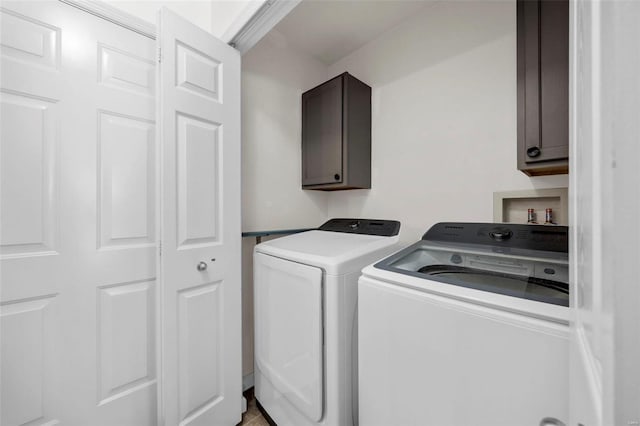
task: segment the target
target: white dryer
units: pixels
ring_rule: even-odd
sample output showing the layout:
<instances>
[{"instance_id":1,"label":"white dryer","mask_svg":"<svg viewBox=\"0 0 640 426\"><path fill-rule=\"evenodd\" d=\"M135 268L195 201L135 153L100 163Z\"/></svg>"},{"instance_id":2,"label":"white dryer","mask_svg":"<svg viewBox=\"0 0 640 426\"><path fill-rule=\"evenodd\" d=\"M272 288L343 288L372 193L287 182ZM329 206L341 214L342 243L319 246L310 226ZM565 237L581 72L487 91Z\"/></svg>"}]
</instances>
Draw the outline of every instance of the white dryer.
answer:
<instances>
[{"instance_id":1,"label":"white dryer","mask_svg":"<svg viewBox=\"0 0 640 426\"><path fill-rule=\"evenodd\" d=\"M293 425L297 426L312 425L343 426L357 424L357 357L354 353L357 349L357 281L363 267L388 255L396 249L400 224L396 221L355 219L331 219L318 229L273 240L257 245L254 252L255 362L255 394L258 401L272 419L280 426Z\"/></svg>"}]
</instances>

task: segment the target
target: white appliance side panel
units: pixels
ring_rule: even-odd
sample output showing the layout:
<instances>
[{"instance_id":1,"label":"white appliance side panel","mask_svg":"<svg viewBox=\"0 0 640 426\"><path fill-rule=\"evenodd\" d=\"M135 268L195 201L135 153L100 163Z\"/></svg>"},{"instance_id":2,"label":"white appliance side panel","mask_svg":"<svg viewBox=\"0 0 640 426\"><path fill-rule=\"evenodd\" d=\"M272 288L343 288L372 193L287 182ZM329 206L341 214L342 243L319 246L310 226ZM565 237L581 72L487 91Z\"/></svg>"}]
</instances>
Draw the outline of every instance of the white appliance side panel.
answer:
<instances>
[{"instance_id":1,"label":"white appliance side panel","mask_svg":"<svg viewBox=\"0 0 640 426\"><path fill-rule=\"evenodd\" d=\"M568 418L568 327L512 314L443 298L361 277L359 283L359 407L360 425L490 425L495 426L538 425L543 417Z\"/></svg>"},{"instance_id":2,"label":"white appliance side panel","mask_svg":"<svg viewBox=\"0 0 640 426\"><path fill-rule=\"evenodd\" d=\"M289 401L312 421L318 421L322 417L323 397L323 364L322 293L322 269L289 261L255 252L254 259L254 277L256 332L256 366L260 371Z\"/></svg>"}]
</instances>

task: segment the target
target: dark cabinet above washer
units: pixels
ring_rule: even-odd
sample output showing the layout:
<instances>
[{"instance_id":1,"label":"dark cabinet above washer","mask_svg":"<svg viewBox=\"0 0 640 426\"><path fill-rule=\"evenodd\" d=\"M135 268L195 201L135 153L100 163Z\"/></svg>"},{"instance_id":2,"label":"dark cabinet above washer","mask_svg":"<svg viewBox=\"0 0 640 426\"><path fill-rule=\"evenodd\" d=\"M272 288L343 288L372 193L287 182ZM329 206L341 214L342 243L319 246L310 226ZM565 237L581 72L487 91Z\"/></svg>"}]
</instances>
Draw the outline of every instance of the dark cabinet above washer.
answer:
<instances>
[{"instance_id":1,"label":"dark cabinet above washer","mask_svg":"<svg viewBox=\"0 0 640 426\"><path fill-rule=\"evenodd\" d=\"M568 173L569 151L569 0L517 0L517 47L518 113L518 169L531 176Z\"/></svg>"},{"instance_id":2,"label":"dark cabinet above washer","mask_svg":"<svg viewBox=\"0 0 640 426\"><path fill-rule=\"evenodd\" d=\"M346 72L302 94L302 189L329 190L360 189L371 187L371 88Z\"/></svg>"}]
</instances>

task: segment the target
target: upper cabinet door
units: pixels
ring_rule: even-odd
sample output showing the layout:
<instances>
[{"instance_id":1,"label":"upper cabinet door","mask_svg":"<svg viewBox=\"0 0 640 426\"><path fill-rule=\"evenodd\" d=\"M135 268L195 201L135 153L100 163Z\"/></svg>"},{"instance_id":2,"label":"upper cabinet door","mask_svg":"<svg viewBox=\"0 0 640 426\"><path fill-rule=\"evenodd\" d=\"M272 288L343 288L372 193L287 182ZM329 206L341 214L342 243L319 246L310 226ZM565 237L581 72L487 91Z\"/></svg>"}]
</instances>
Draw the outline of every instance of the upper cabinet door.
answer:
<instances>
[{"instance_id":1,"label":"upper cabinet door","mask_svg":"<svg viewBox=\"0 0 640 426\"><path fill-rule=\"evenodd\" d=\"M158 68L158 127L161 157L160 190L160 231L162 248L159 264L160 269L162 310L163 400L165 425L235 425L241 421L242 382L241 359L240 198L240 52L164 8L159 18L159 46L161 50L161 61Z\"/></svg>"},{"instance_id":2,"label":"upper cabinet door","mask_svg":"<svg viewBox=\"0 0 640 426\"><path fill-rule=\"evenodd\" d=\"M568 91L569 51L568 41L569 29L569 2L565 0L553 0L529 1L519 0L517 5L518 43L518 168L529 176L568 173L568 151L569 95Z\"/></svg>"},{"instance_id":3,"label":"upper cabinet door","mask_svg":"<svg viewBox=\"0 0 640 426\"><path fill-rule=\"evenodd\" d=\"M338 76L302 94L302 189L333 190L371 188L371 87L345 72Z\"/></svg>"},{"instance_id":4,"label":"upper cabinet door","mask_svg":"<svg viewBox=\"0 0 640 426\"><path fill-rule=\"evenodd\" d=\"M343 147L342 128L343 124L342 119L343 88L342 75L331 80L307 92L302 95L302 134L303 146L302 153L303 169L302 182L303 186L334 183L342 183L342 157Z\"/></svg>"}]
</instances>

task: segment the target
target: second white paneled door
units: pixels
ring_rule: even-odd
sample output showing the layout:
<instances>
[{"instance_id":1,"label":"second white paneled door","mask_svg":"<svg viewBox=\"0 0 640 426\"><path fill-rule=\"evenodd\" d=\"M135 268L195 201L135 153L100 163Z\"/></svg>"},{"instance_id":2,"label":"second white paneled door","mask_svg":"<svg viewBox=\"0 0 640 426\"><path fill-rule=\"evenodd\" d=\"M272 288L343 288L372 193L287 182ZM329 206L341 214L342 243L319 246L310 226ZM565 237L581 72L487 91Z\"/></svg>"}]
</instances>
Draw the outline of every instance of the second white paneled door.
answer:
<instances>
[{"instance_id":1,"label":"second white paneled door","mask_svg":"<svg viewBox=\"0 0 640 426\"><path fill-rule=\"evenodd\" d=\"M166 425L234 425L241 421L241 370L240 191L240 55L236 50L163 8L158 25L162 60L159 66L159 128L162 163L161 192L161 225L162 253L160 262L163 308L163 337L162 348Z\"/></svg>"}]
</instances>

